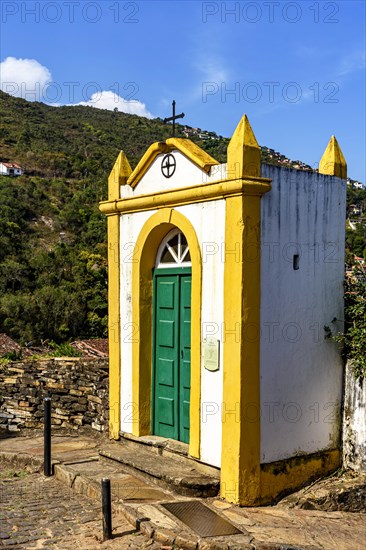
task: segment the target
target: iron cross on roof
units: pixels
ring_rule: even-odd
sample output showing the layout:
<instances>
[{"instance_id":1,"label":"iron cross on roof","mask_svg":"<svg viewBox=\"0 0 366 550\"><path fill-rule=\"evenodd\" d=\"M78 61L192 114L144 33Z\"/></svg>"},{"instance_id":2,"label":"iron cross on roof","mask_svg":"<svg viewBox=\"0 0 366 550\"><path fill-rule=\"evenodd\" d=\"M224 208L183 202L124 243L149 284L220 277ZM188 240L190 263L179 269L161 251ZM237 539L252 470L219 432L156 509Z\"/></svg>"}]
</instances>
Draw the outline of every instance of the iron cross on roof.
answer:
<instances>
[{"instance_id":1,"label":"iron cross on roof","mask_svg":"<svg viewBox=\"0 0 366 550\"><path fill-rule=\"evenodd\" d=\"M175 109L176 103L174 99L172 103L172 108L173 116L171 117L164 118L164 123L171 121L173 122L173 138L175 135L175 120L179 119L184 117L185 115L186 114L182 113L178 115L175 114Z\"/></svg>"}]
</instances>

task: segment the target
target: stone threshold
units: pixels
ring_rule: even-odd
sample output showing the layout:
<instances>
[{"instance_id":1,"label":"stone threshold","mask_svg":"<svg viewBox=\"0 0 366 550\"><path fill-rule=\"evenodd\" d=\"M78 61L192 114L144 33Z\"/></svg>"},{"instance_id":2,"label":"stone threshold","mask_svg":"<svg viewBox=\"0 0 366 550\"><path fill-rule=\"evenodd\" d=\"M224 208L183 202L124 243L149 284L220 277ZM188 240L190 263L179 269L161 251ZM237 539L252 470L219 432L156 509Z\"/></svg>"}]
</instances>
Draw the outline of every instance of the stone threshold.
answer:
<instances>
[{"instance_id":1,"label":"stone threshold","mask_svg":"<svg viewBox=\"0 0 366 550\"><path fill-rule=\"evenodd\" d=\"M219 479L220 477L220 468L215 467L205 463L190 455L189 454L189 445L180 441L169 439L154 435L138 436L125 432L120 432L120 443L128 445L138 450L142 448L148 449L152 452L159 455L166 456L179 460L191 461L192 466L209 476Z\"/></svg>"},{"instance_id":2,"label":"stone threshold","mask_svg":"<svg viewBox=\"0 0 366 550\"><path fill-rule=\"evenodd\" d=\"M184 496L197 497L212 497L218 494L220 486L220 480L218 471L214 469L210 474L200 469L199 464L187 457L182 456L178 459L175 457L163 455L156 452L156 448L151 449L151 445L140 444L137 450L135 445L127 444L122 441L121 443L106 444L99 450L99 454L105 459L116 461L124 466L124 468L128 468L131 473L136 472L163 488Z\"/></svg>"},{"instance_id":3,"label":"stone threshold","mask_svg":"<svg viewBox=\"0 0 366 550\"><path fill-rule=\"evenodd\" d=\"M122 441L133 444L142 445L156 449L158 454L162 454L165 452L175 454L186 457L190 456L189 455L189 445L185 443L178 441L154 435L141 436L139 437L129 433L125 432L119 432Z\"/></svg>"}]
</instances>

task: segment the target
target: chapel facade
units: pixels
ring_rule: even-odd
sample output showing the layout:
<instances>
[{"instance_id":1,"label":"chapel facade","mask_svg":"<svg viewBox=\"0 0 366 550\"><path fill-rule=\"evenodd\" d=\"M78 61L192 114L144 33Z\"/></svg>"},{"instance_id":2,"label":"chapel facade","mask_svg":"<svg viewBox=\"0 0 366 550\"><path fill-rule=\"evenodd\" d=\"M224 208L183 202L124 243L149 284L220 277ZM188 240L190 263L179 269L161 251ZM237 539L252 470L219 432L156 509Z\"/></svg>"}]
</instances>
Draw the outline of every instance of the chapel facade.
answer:
<instances>
[{"instance_id":1,"label":"chapel facade","mask_svg":"<svg viewBox=\"0 0 366 550\"><path fill-rule=\"evenodd\" d=\"M246 115L236 129L227 149L227 163L221 164L188 139L172 138L151 145L133 171L122 150L108 179L108 199L99 206L108 218L110 389L110 437L117 439L127 433L139 437L149 435L179 441L186 446L190 457L220 470L221 497L244 506L264 504L339 466L343 369L338 347L328 335L342 329L346 180L346 163L336 139L332 137L320 163L318 173L261 164L260 149Z\"/></svg>"}]
</instances>

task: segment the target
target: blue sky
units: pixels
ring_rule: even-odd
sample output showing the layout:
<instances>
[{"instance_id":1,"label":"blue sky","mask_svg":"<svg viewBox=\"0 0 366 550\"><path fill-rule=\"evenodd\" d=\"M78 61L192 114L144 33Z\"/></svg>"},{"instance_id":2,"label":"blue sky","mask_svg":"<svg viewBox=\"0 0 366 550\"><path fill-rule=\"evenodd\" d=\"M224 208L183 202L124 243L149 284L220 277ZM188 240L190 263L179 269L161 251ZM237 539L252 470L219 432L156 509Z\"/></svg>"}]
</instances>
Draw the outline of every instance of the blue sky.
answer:
<instances>
[{"instance_id":1,"label":"blue sky","mask_svg":"<svg viewBox=\"0 0 366 550\"><path fill-rule=\"evenodd\" d=\"M185 111L185 124L214 131L227 137L231 135L243 113L247 113L259 143L274 148L294 160L298 159L316 167L332 134L336 135L348 163L348 176L365 182L365 1L246 1L240 2L80 0L27 1L3 0L1 4L1 84L3 90L30 100L40 99L52 105L84 103L162 118L170 115L172 99L176 99L178 112Z\"/></svg>"}]
</instances>

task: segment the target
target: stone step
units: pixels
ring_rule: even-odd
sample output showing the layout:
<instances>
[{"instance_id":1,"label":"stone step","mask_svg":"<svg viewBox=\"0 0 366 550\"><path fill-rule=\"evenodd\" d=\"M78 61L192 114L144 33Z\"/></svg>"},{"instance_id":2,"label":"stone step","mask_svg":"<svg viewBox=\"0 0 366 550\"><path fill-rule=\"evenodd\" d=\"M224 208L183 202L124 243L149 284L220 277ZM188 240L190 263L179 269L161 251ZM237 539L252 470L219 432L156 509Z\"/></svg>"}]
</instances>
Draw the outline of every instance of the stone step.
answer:
<instances>
[{"instance_id":1,"label":"stone step","mask_svg":"<svg viewBox=\"0 0 366 550\"><path fill-rule=\"evenodd\" d=\"M99 451L100 456L106 459L116 461L124 465L124 470L128 469L132 473L137 473L161 487L172 491L178 494L191 497L212 497L218 495L220 484L219 474L215 471L216 475L209 475L201 471L196 462L188 458L181 458L178 460L170 456L162 455L153 452L146 446L142 445L137 449L133 446L122 442L117 444L104 445Z\"/></svg>"},{"instance_id":2,"label":"stone step","mask_svg":"<svg viewBox=\"0 0 366 550\"><path fill-rule=\"evenodd\" d=\"M155 454L166 456L179 460L190 461L194 467L202 473L203 473L218 479L220 478L220 469L206 464L197 460L189 455L189 445L182 442L154 435L140 436L138 437L125 432L120 432L120 442L129 446L137 450L144 448Z\"/></svg>"},{"instance_id":3,"label":"stone step","mask_svg":"<svg viewBox=\"0 0 366 550\"><path fill-rule=\"evenodd\" d=\"M159 436L153 435L142 436L138 437L126 432L120 432L121 441L136 448L141 448L141 446L150 447L152 451L158 454L176 455L188 457L189 452L188 451L189 445L182 442L164 438Z\"/></svg>"}]
</instances>

